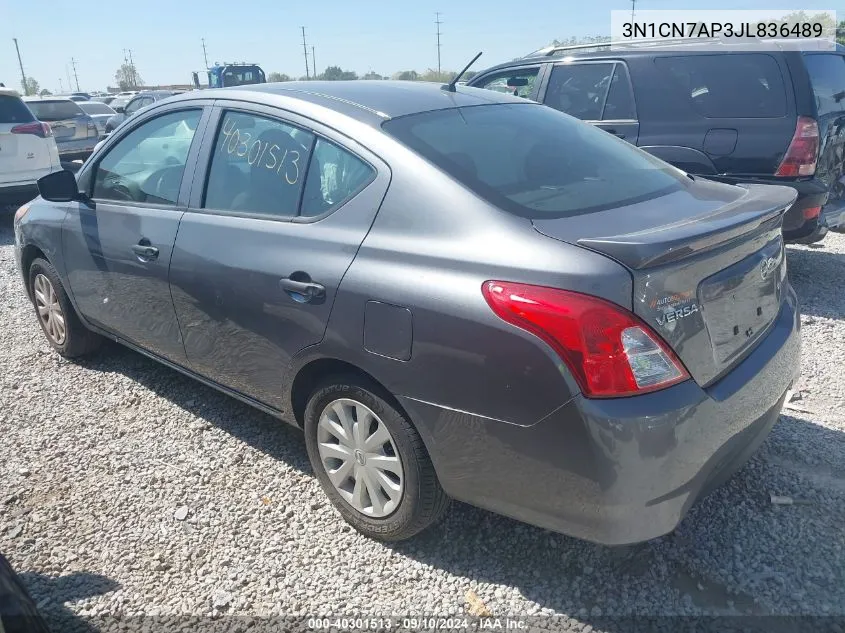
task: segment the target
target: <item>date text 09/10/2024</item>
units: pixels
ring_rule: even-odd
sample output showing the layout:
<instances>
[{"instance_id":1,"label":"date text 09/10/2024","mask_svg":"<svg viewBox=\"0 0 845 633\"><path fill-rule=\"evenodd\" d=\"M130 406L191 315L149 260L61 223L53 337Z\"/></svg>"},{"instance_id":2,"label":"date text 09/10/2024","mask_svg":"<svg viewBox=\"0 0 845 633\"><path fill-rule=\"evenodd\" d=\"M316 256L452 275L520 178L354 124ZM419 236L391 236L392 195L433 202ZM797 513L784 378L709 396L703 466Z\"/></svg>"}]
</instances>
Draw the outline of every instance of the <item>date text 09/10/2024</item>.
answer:
<instances>
[{"instance_id":1,"label":"date text 09/10/2024","mask_svg":"<svg viewBox=\"0 0 845 633\"><path fill-rule=\"evenodd\" d=\"M516 631L528 629L528 624L524 619L509 617L495 617L491 616L474 618L458 617L377 617L373 618L357 617L337 617L309 618L307 625L309 630L384 631L500 631Z\"/></svg>"}]
</instances>

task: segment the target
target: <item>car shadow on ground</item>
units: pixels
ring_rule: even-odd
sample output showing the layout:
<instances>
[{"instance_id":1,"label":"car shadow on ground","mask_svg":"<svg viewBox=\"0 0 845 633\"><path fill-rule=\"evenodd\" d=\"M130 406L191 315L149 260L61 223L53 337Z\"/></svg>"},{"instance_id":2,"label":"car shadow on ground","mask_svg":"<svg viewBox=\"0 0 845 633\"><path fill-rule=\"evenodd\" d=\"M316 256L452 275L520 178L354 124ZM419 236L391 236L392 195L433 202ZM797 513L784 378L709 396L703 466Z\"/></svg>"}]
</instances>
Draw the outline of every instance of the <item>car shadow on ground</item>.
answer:
<instances>
[{"instance_id":1,"label":"car shadow on ground","mask_svg":"<svg viewBox=\"0 0 845 633\"><path fill-rule=\"evenodd\" d=\"M622 631L626 623L603 620L609 615L676 616L679 608L713 616L790 614L819 615L845 614L845 589L841 580L845 533L837 525L843 518L842 503L845 498L845 471L840 458L845 452L845 434L795 417L783 416L758 454L726 484L695 505L674 533L642 544L624 547L605 547L564 536L457 503L443 523L411 541L393 545L394 550L446 571L482 582L516 587L521 595L542 607L566 613L601 630ZM797 498L805 504L786 507L772 505L769 493ZM507 604L494 604L489 605L494 614L508 615Z\"/></svg>"},{"instance_id":2,"label":"car shadow on ground","mask_svg":"<svg viewBox=\"0 0 845 633\"><path fill-rule=\"evenodd\" d=\"M109 340L95 355L73 361L78 365L94 371L122 374L213 426L244 442L253 448L275 459L284 461L300 472L312 472L307 456L301 431L285 422L258 410L140 354ZM302 450L292 461L289 447L296 444L302 445Z\"/></svg>"},{"instance_id":3,"label":"car shadow on ground","mask_svg":"<svg viewBox=\"0 0 845 633\"><path fill-rule=\"evenodd\" d=\"M845 301L841 300L842 294L842 282L845 278L845 254L832 252L825 248L825 242L809 248L787 248L787 262L789 278L798 295L802 314L806 316L819 317L840 320L845 319Z\"/></svg>"},{"instance_id":4,"label":"car shadow on ground","mask_svg":"<svg viewBox=\"0 0 845 633\"><path fill-rule=\"evenodd\" d=\"M76 572L62 576L49 576L37 573L23 572L19 576L36 604L39 612L53 632L70 633L95 633L99 629L86 619L76 614L65 605L105 594L120 589L120 584L102 575L83 572Z\"/></svg>"}]
</instances>

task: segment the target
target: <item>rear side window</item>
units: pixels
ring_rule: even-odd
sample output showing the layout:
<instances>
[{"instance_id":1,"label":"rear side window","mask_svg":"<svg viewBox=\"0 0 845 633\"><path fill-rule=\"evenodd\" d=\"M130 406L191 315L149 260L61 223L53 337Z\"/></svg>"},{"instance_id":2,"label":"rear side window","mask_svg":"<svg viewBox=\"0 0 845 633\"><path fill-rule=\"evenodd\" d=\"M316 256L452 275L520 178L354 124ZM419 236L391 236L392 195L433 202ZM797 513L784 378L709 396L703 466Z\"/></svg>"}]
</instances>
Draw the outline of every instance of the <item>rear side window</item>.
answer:
<instances>
[{"instance_id":1,"label":"rear side window","mask_svg":"<svg viewBox=\"0 0 845 633\"><path fill-rule=\"evenodd\" d=\"M116 113L106 104L98 102L87 102L79 104L83 111L90 115L100 115L107 114L112 115Z\"/></svg>"},{"instance_id":2,"label":"rear side window","mask_svg":"<svg viewBox=\"0 0 845 633\"><path fill-rule=\"evenodd\" d=\"M613 73L615 64L611 63L582 63L580 64L561 64L554 67L549 82L544 101L545 104L582 120L600 120Z\"/></svg>"},{"instance_id":3,"label":"rear side window","mask_svg":"<svg viewBox=\"0 0 845 633\"><path fill-rule=\"evenodd\" d=\"M318 139L311 158L301 208L301 215L312 217L327 213L342 205L356 194L375 178L375 170L370 165L351 153L323 139Z\"/></svg>"},{"instance_id":4,"label":"rear side window","mask_svg":"<svg viewBox=\"0 0 845 633\"><path fill-rule=\"evenodd\" d=\"M0 95L0 124L14 124L31 122L35 120L32 113L20 98L9 95Z\"/></svg>"},{"instance_id":5,"label":"rear side window","mask_svg":"<svg viewBox=\"0 0 845 633\"><path fill-rule=\"evenodd\" d=\"M811 79L819 117L827 114L845 111L845 56L829 54L812 54L805 56L805 63Z\"/></svg>"},{"instance_id":6,"label":"rear side window","mask_svg":"<svg viewBox=\"0 0 845 633\"><path fill-rule=\"evenodd\" d=\"M315 139L311 133L273 119L240 112L227 112L218 131L205 195L204 208L291 218L297 214L308 167L308 159Z\"/></svg>"},{"instance_id":7,"label":"rear side window","mask_svg":"<svg viewBox=\"0 0 845 633\"><path fill-rule=\"evenodd\" d=\"M533 218L567 217L635 203L660 196L685 186L687 180L682 172L599 129L564 116L553 109L527 104L502 104L442 110L401 117L383 123L383 129L478 194L499 207L516 214Z\"/></svg>"},{"instance_id":8,"label":"rear side window","mask_svg":"<svg viewBox=\"0 0 845 633\"><path fill-rule=\"evenodd\" d=\"M772 118L786 116L787 104L783 77L776 61L772 56L758 53L741 54L678 56L655 58L654 62L668 87L673 90L682 98L688 100L693 109L705 118Z\"/></svg>"},{"instance_id":9,"label":"rear side window","mask_svg":"<svg viewBox=\"0 0 845 633\"><path fill-rule=\"evenodd\" d=\"M78 104L70 100L52 101L30 101L26 104L38 120L49 122L75 118L84 114Z\"/></svg>"},{"instance_id":10,"label":"rear side window","mask_svg":"<svg viewBox=\"0 0 845 633\"><path fill-rule=\"evenodd\" d=\"M481 82L473 85L473 87L483 88L499 92L527 98L533 94L534 88L539 71L539 67L533 67L531 68L514 69L501 73L497 73L486 78Z\"/></svg>"},{"instance_id":11,"label":"rear side window","mask_svg":"<svg viewBox=\"0 0 845 633\"><path fill-rule=\"evenodd\" d=\"M617 63L615 68L608 92L602 116L602 120L636 120L636 114L633 96L626 66L621 63Z\"/></svg>"}]
</instances>

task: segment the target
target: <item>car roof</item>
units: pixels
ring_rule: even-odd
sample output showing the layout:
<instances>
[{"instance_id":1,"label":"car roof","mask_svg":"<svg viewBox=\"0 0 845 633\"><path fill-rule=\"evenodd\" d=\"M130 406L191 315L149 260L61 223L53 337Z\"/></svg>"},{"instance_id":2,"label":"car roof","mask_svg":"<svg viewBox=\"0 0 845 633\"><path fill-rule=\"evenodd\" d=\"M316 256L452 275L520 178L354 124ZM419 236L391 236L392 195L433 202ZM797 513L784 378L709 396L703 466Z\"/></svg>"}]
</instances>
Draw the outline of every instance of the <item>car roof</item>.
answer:
<instances>
[{"instance_id":1,"label":"car roof","mask_svg":"<svg viewBox=\"0 0 845 633\"><path fill-rule=\"evenodd\" d=\"M6 96L19 97L20 97L20 94L16 90L7 88L0 88L0 95Z\"/></svg>"},{"instance_id":2,"label":"car roof","mask_svg":"<svg viewBox=\"0 0 845 633\"><path fill-rule=\"evenodd\" d=\"M40 96L27 96L22 98L23 100L28 102L33 101L64 102L78 103L68 98L59 96L46 95L42 97Z\"/></svg>"},{"instance_id":3,"label":"car roof","mask_svg":"<svg viewBox=\"0 0 845 633\"><path fill-rule=\"evenodd\" d=\"M363 122L378 125L384 120L433 110L501 103L525 103L525 99L487 90L457 86L455 92L444 91L441 84L429 82L389 80L353 80L349 81L310 81L261 84L187 92L175 97L174 100L204 98L248 100L254 103L277 104L281 96L324 107Z\"/></svg>"}]
</instances>

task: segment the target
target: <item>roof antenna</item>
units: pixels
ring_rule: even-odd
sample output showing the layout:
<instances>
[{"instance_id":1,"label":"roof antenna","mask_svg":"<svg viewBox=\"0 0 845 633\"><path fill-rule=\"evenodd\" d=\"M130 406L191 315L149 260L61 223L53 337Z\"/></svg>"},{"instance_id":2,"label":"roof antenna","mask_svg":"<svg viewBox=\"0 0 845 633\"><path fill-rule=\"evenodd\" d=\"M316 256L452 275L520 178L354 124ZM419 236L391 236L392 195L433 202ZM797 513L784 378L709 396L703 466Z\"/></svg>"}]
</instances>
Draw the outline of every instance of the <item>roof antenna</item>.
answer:
<instances>
[{"instance_id":1,"label":"roof antenna","mask_svg":"<svg viewBox=\"0 0 845 633\"><path fill-rule=\"evenodd\" d=\"M452 93L456 92L456 84L459 80L483 53L479 52L449 83L442 86L441 85L441 89Z\"/></svg>"}]
</instances>

